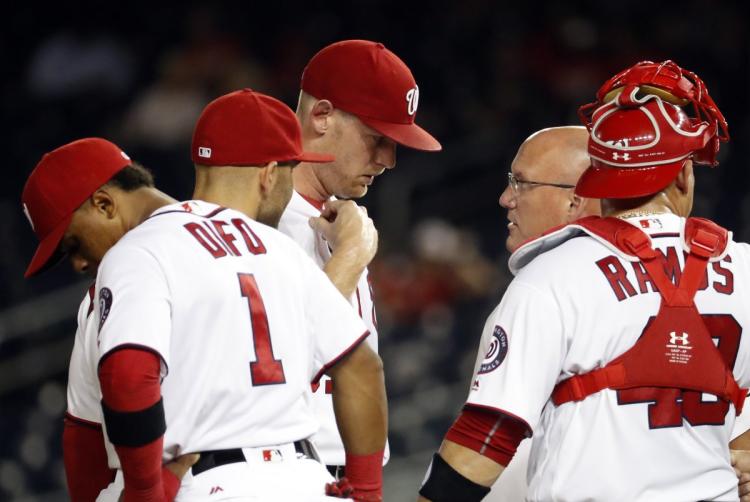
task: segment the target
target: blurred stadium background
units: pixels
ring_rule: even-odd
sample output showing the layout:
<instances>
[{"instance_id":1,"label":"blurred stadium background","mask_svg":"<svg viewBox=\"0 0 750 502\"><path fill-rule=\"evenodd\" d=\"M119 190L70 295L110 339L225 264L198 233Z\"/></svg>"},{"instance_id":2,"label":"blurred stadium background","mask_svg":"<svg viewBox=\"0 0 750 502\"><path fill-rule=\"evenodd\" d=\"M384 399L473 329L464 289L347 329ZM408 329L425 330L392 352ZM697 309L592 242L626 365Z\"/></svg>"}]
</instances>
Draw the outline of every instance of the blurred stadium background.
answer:
<instances>
[{"instance_id":1,"label":"blurred stadium background","mask_svg":"<svg viewBox=\"0 0 750 502\"><path fill-rule=\"evenodd\" d=\"M729 121L733 141L722 149L721 165L715 172L699 168L695 213L732 228L739 239L750 240L750 198L747 187L750 43L747 12L742 3L691 0L680 2L495 2L488 0L422 3L368 0L351 2L233 2L152 4L102 2L77 11L67 3L39 5L17 3L5 9L0 51L7 76L2 79L2 148L6 170L0 192L0 374L0 501L67 501L60 444L68 359L74 338L76 307L88 283L64 266L29 282L21 277L36 244L18 202L25 178L44 152L81 136L107 136L156 173L158 186L179 199L189 198L193 181L188 147L194 121L207 101L231 90L247 86L277 96L294 108L303 64L322 46L345 37L382 41L410 65L422 91L417 121L442 141L445 151L434 156L400 149L398 167L379 180L364 201L381 232L381 248L372 268L390 402L391 461L385 470L386 501L412 500L430 456L464 400L481 326L509 283L504 246L506 220L497 200L516 149L525 136L542 127L577 123L576 106L590 100L603 79L641 59L671 59L700 74Z\"/></svg>"}]
</instances>

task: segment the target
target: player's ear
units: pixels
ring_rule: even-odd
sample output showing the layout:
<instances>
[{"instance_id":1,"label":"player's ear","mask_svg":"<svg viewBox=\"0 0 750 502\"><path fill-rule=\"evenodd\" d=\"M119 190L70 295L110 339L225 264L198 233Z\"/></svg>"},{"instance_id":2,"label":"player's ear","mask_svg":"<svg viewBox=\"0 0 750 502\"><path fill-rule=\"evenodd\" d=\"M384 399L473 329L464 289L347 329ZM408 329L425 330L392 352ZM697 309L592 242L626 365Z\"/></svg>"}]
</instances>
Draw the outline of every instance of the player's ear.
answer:
<instances>
[{"instance_id":1,"label":"player's ear","mask_svg":"<svg viewBox=\"0 0 750 502\"><path fill-rule=\"evenodd\" d=\"M111 192L103 187L96 191L90 196L89 201L94 211L104 216L108 219L112 219L115 215L117 211L117 206L116 201Z\"/></svg>"},{"instance_id":2,"label":"player's ear","mask_svg":"<svg viewBox=\"0 0 750 502\"><path fill-rule=\"evenodd\" d=\"M694 187L694 183L693 164L691 160L687 160L680 170L674 182L676 187L681 194L687 194L692 192Z\"/></svg>"},{"instance_id":3,"label":"player's ear","mask_svg":"<svg viewBox=\"0 0 750 502\"><path fill-rule=\"evenodd\" d=\"M267 164L259 168L259 181L261 193L264 198L268 196L273 190L278 178L278 162L272 161Z\"/></svg>"},{"instance_id":4,"label":"player's ear","mask_svg":"<svg viewBox=\"0 0 750 502\"><path fill-rule=\"evenodd\" d=\"M569 199L568 221L571 222L588 215L595 214L599 214L595 206L598 200L582 197L572 192Z\"/></svg>"},{"instance_id":5,"label":"player's ear","mask_svg":"<svg viewBox=\"0 0 750 502\"><path fill-rule=\"evenodd\" d=\"M574 216L581 212L586 203L586 199L578 195L577 196L572 190L568 199L569 204L568 209L569 215Z\"/></svg>"},{"instance_id":6,"label":"player's ear","mask_svg":"<svg viewBox=\"0 0 750 502\"><path fill-rule=\"evenodd\" d=\"M331 126L335 109L331 102L325 99L320 100L316 100L311 108L310 115L310 125L315 134L321 136L325 134Z\"/></svg>"}]
</instances>

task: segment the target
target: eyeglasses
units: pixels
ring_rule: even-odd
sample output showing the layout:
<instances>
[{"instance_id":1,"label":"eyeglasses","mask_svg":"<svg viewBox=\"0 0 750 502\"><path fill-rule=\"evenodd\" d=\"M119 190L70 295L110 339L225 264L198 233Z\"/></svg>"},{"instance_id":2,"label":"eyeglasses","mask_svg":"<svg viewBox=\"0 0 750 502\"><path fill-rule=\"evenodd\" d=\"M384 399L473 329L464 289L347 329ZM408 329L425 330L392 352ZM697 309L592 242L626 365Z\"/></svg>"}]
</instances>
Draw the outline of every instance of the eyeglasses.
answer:
<instances>
[{"instance_id":1,"label":"eyeglasses","mask_svg":"<svg viewBox=\"0 0 750 502\"><path fill-rule=\"evenodd\" d=\"M512 172L508 172L508 184L511 188L514 193L517 194L519 193L519 185L540 186L549 186L566 189L575 188L575 185L561 184L542 182L520 180L516 178Z\"/></svg>"}]
</instances>

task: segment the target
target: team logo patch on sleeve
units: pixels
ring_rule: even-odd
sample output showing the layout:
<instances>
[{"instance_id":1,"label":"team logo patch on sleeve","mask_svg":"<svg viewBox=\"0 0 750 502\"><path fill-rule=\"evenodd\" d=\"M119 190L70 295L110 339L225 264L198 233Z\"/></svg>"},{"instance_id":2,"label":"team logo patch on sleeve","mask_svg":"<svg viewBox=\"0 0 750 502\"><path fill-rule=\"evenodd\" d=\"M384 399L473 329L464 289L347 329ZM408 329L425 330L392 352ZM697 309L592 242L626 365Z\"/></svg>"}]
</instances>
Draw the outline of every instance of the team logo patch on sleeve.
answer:
<instances>
[{"instance_id":1,"label":"team logo patch on sleeve","mask_svg":"<svg viewBox=\"0 0 750 502\"><path fill-rule=\"evenodd\" d=\"M112 303L113 296L111 290L105 287L100 290L99 299L100 319L98 329L98 331L101 331L102 327L108 316Z\"/></svg>"},{"instance_id":2,"label":"team logo patch on sleeve","mask_svg":"<svg viewBox=\"0 0 750 502\"><path fill-rule=\"evenodd\" d=\"M508 350L508 338L506 332L497 324L494 329L489 349L478 371L479 374L484 374L492 371L499 367L505 358Z\"/></svg>"}]
</instances>

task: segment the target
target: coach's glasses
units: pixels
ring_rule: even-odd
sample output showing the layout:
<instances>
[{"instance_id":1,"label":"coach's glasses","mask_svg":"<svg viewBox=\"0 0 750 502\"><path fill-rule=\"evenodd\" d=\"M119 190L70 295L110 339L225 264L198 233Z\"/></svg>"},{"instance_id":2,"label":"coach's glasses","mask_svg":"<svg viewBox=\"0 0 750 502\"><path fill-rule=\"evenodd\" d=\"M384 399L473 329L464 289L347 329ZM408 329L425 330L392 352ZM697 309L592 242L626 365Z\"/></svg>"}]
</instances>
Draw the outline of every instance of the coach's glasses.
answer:
<instances>
[{"instance_id":1,"label":"coach's glasses","mask_svg":"<svg viewBox=\"0 0 750 502\"><path fill-rule=\"evenodd\" d=\"M575 185L561 184L542 182L520 180L516 178L512 172L508 172L508 184L511 188L514 194L519 194L519 185L538 186L549 186L566 189L575 188Z\"/></svg>"}]
</instances>

